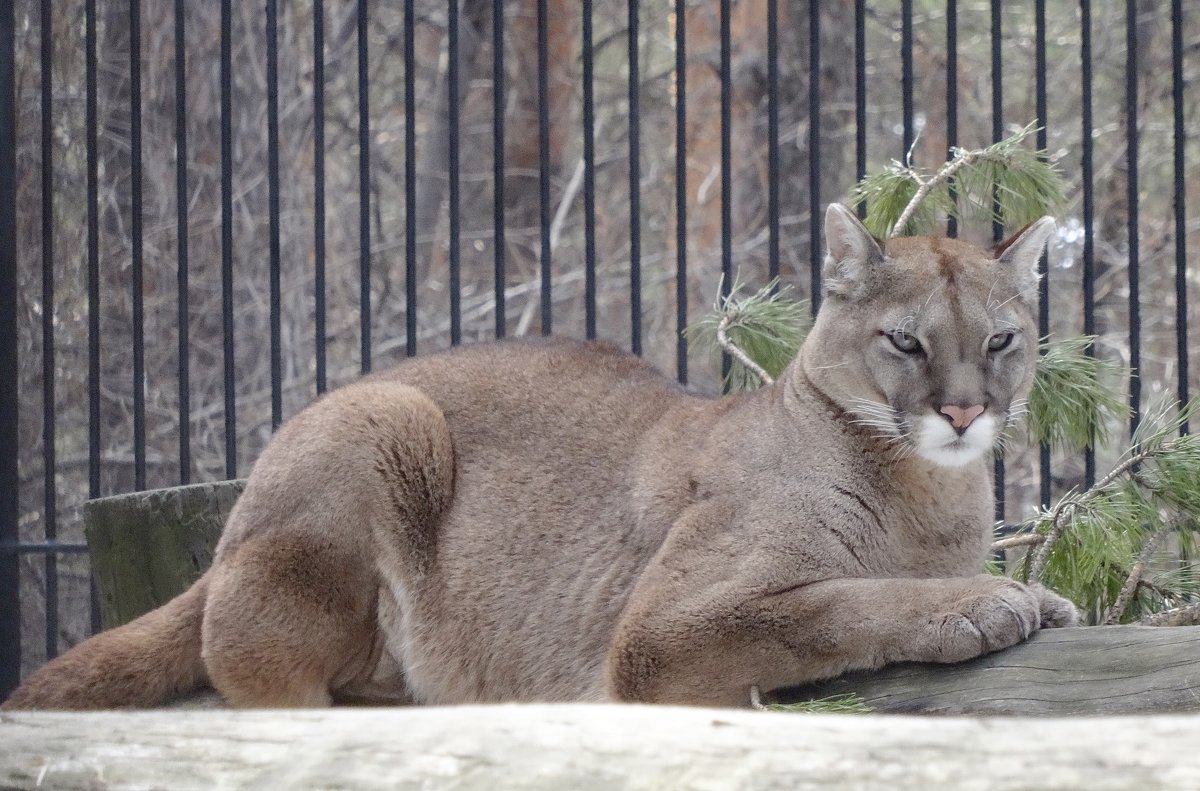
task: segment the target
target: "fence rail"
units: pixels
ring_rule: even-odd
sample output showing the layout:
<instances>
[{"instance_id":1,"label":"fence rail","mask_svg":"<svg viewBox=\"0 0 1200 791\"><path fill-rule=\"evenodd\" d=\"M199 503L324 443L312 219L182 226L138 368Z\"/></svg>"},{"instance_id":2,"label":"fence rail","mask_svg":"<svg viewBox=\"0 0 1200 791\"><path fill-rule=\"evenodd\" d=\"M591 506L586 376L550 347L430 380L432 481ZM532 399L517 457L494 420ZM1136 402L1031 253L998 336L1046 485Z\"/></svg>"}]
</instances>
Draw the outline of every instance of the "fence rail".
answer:
<instances>
[{"instance_id":1,"label":"fence rail","mask_svg":"<svg viewBox=\"0 0 1200 791\"><path fill-rule=\"evenodd\" d=\"M0 499L0 697L27 671L96 627L78 511L84 499L109 493L243 474L273 429L315 395L389 360L488 337L551 332L614 339L703 391L717 388L709 350L690 348L683 330L737 276L752 284L780 276L820 307L821 209L870 169L909 156L932 167L953 147L984 145L1035 119L1038 140L1078 187L1042 267L1041 333L1098 335L1096 351L1127 363L1132 430L1148 397L1190 395L1196 240L1186 168L1196 163L1200 119L1185 87L1197 78L1196 2L987 2L708 0L419 0L397 4L359 0L271 0L249 5L148 4L138 0L4 0L0 5ZM1042 447L996 461L997 519L1003 520L1095 478L1106 450L1076 459ZM999 240L1009 228L967 229L951 221L946 231Z\"/></svg>"}]
</instances>

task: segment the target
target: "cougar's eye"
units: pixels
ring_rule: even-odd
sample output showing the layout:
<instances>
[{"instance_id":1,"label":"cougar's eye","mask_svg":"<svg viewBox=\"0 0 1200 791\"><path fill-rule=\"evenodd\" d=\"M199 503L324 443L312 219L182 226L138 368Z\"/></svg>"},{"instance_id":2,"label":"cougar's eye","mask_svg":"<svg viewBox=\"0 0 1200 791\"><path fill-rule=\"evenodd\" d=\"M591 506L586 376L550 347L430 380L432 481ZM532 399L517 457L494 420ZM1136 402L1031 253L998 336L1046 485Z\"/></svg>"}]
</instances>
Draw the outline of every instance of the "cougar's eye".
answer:
<instances>
[{"instance_id":1,"label":"cougar's eye","mask_svg":"<svg viewBox=\"0 0 1200 791\"><path fill-rule=\"evenodd\" d=\"M988 341L987 347L990 352L996 352L1005 349L1011 344L1014 337L1014 332L1001 332L992 335Z\"/></svg>"},{"instance_id":2,"label":"cougar's eye","mask_svg":"<svg viewBox=\"0 0 1200 791\"><path fill-rule=\"evenodd\" d=\"M907 354L915 354L922 351L922 347L918 340L912 335L903 330L895 330L886 334L895 348Z\"/></svg>"}]
</instances>

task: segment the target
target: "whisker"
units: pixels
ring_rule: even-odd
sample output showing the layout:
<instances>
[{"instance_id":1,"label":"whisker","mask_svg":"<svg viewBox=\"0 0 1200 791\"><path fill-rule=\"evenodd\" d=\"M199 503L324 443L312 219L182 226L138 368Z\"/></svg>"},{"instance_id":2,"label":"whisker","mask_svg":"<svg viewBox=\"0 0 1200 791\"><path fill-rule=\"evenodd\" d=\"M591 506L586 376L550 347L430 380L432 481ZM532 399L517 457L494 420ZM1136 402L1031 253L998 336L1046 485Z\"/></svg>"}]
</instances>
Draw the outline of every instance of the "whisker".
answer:
<instances>
[{"instance_id":1,"label":"whisker","mask_svg":"<svg viewBox=\"0 0 1200 791\"><path fill-rule=\"evenodd\" d=\"M910 421L897 410L888 404L865 398L856 398L851 400L848 410L853 416L849 422L853 425L863 427L872 431L872 437L892 449L891 460L896 461L907 457L915 451L910 435L912 428Z\"/></svg>"},{"instance_id":2,"label":"whisker","mask_svg":"<svg viewBox=\"0 0 1200 791\"><path fill-rule=\"evenodd\" d=\"M989 310L996 311L1003 307L1020 296L1019 294L1015 294L1004 301L997 303L993 304L989 304Z\"/></svg>"}]
</instances>

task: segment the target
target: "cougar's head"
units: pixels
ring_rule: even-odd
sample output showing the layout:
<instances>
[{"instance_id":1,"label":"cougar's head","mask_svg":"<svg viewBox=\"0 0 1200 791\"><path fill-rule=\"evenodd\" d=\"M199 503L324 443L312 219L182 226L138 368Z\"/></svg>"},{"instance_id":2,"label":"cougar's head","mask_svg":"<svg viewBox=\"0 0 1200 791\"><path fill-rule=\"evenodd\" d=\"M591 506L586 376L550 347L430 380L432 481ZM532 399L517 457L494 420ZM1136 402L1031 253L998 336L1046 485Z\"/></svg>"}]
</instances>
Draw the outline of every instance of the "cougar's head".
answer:
<instances>
[{"instance_id":1,"label":"cougar's head","mask_svg":"<svg viewBox=\"0 0 1200 791\"><path fill-rule=\"evenodd\" d=\"M1037 262L1055 223L1046 216L990 251L950 238L908 237L881 242L872 236L849 209L834 203L826 213L825 229L828 251L823 272L825 296L818 318L802 352L801 364L810 381L849 414L849 418L894 445L899 455L914 454L939 465L956 466L973 461L991 449L1005 427L1023 412L1023 403L1032 383L1037 355Z\"/></svg>"}]
</instances>

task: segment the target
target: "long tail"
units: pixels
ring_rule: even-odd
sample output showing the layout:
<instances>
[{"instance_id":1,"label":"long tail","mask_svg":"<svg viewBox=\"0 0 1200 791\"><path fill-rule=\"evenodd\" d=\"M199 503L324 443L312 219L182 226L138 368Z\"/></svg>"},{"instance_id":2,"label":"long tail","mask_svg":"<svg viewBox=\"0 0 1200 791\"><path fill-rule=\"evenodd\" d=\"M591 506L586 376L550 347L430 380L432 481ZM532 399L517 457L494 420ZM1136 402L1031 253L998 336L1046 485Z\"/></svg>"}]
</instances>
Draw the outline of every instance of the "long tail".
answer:
<instances>
[{"instance_id":1,"label":"long tail","mask_svg":"<svg viewBox=\"0 0 1200 791\"><path fill-rule=\"evenodd\" d=\"M208 583L206 574L186 591L164 605L127 624L89 638L36 671L0 706L0 710L31 709L60 709L69 710L152 707L197 687L205 681L205 671L201 656L201 626Z\"/></svg>"}]
</instances>

